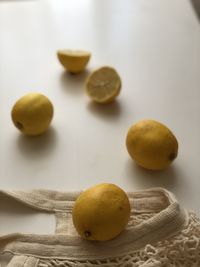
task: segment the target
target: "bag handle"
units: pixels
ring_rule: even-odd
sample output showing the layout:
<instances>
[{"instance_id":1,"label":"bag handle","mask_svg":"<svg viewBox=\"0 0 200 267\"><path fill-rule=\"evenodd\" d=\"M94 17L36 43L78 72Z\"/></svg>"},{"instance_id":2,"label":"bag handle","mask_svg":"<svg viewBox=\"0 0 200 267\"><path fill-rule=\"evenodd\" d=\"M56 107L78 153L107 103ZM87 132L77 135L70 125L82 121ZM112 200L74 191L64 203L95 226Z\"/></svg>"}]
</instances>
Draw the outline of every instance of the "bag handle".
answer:
<instances>
[{"instance_id":1,"label":"bag handle","mask_svg":"<svg viewBox=\"0 0 200 267\"><path fill-rule=\"evenodd\" d=\"M31 256L19 255L14 255L10 262L8 263L7 267L36 267L38 263L39 259L35 258Z\"/></svg>"}]
</instances>

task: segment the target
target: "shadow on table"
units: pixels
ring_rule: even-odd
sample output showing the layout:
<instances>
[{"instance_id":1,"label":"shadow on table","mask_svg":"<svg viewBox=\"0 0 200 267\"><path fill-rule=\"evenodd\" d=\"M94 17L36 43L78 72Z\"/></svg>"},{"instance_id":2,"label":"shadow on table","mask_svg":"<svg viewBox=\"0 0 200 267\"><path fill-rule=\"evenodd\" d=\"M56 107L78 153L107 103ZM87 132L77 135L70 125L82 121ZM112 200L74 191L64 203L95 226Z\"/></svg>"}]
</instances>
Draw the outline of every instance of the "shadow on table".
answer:
<instances>
[{"instance_id":1,"label":"shadow on table","mask_svg":"<svg viewBox=\"0 0 200 267\"><path fill-rule=\"evenodd\" d=\"M82 72L77 74L73 74L69 72L65 71L62 72L60 78L60 82L63 90L70 93L74 95L82 95L84 92L85 81L87 77L90 73L91 72L87 69L86 69Z\"/></svg>"},{"instance_id":2,"label":"shadow on table","mask_svg":"<svg viewBox=\"0 0 200 267\"><path fill-rule=\"evenodd\" d=\"M118 119L121 113L122 109L120 104L121 103L116 100L111 103L107 104L99 104L92 101L89 102L87 106L88 110L96 116L106 120L117 119Z\"/></svg>"},{"instance_id":3,"label":"shadow on table","mask_svg":"<svg viewBox=\"0 0 200 267\"><path fill-rule=\"evenodd\" d=\"M44 157L45 155L49 155L55 147L57 140L57 135L55 129L52 127L50 127L47 132L41 135L37 136L28 136L20 134L18 137L17 142L18 147L20 151L26 158L30 158L31 159Z\"/></svg>"},{"instance_id":4,"label":"shadow on table","mask_svg":"<svg viewBox=\"0 0 200 267\"><path fill-rule=\"evenodd\" d=\"M190 0L191 3L193 8L194 8L194 10L199 20L200 20L200 0Z\"/></svg>"},{"instance_id":5,"label":"shadow on table","mask_svg":"<svg viewBox=\"0 0 200 267\"><path fill-rule=\"evenodd\" d=\"M127 161L127 173L129 177L134 180L134 183L137 183L141 188L162 187L166 188L166 189L174 191L175 188L179 190L180 189L184 186L188 185L184 185L184 181L183 181L181 172L178 167L175 163L168 167L167 169L159 171L155 171L147 170L137 165L136 165L131 159Z\"/></svg>"}]
</instances>

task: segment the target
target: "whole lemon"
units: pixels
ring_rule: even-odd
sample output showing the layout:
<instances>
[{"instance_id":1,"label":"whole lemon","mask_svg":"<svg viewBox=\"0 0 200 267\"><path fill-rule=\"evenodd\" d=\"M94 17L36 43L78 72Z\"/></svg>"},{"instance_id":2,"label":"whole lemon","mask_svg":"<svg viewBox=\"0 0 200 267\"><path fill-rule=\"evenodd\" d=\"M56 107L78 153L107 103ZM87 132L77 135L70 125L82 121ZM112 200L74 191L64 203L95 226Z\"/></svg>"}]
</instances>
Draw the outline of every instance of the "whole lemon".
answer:
<instances>
[{"instance_id":1,"label":"whole lemon","mask_svg":"<svg viewBox=\"0 0 200 267\"><path fill-rule=\"evenodd\" d=\"M157 121L153 120L142 120L131 126L128 132L126 139L126 146L129 153L132 159L139 165L147 169L154 170L160 170L165 168L177 157L178 149L178 143L176 138L174 134L163 124Z\"/></svg>"},{"instance_id":2,"label":"whole lemon","mask_svg":"<svg viewBox=\"0 0 200 267\"><path fill-rule=\"evenodd\" d=\"M122 189L115 185L107 183L102 183L104 184L99 184L88 189L79 195L74 205L72 215L74 225L78 233L84 238L89 240L104 241L112 239L118 235L123 231L127 224L130 216L130 205L128 197L126 193Z\"/></svg>"},{"instance_id":3,"label":"whole lemon","mask_svg":"<svg viewBox=\"0 0 200 267\"><path fill-rule=\"evenodd\" d=\"M15 126L23 133L29 135L37 135L41 134L47 130L51 121L53 117L53 106L49 99L44 95L39 93L28 93L19 99L13 106L11 114L12 120Z\"/></svg>"}]
</instances>

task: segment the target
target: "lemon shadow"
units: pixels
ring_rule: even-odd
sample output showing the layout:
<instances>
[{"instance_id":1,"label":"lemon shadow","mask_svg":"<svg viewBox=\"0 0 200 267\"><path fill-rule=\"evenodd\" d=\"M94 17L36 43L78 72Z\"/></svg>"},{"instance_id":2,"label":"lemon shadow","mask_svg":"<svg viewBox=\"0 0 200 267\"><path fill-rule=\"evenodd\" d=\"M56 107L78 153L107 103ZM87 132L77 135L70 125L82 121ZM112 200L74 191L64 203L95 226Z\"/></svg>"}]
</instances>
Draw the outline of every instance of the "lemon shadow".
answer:
<instances>
[{"instance_id":1,"label":"lemon shadow","mask_svg":"<svg viewBox=\"0 0 200 267\"><path fill-rule=\"evenodd\" d=\"M126 172L128 177L136 184L141 188L162 187L173 191L178 188L179 189L183 186L183 182L181 178L181 170L177 167L175 163L174 163L167 168L163 170L156 170L158 171L148 170L143 168L139 166L130 159L127 161Z\"/></svg>"},{"instance_id":2,"label":"lemon shadow","mask_svg":"<svg viewBox=\"0 0 200 267\"><path fill-rule=\"evenodd\" d=\"M194 10L196 17L197 15L198 20L200 20L200 1L198 0L190 0L190 3L192 7Z\"/></svg>"},{"instance_id":3,"label":"lemon shadow","mask_svg":"<svg viewBox=\"0 0 200 267\"><path fill-rule=\"evenodd\" d=\"M26 158L33 159L40 158L49 155L54 149L56 145L57 141L57 134L54 128L50 127L46 132L41 135L37 136L28 136L21 134L19 134L17 141L17 146L19 150Z\"/></svg>"},{"instance_id":4,"label":"lemon shadow","mask_svg":"<svg viewBox=\"0 0 200 267\"><path fill-rule=\"evenodd\" d=\"M120 116L122 109L120 102L119 102L116 100L115 99L112 103L106 104L99 104L92 101L88 102L87 108L89 112L98 117L102 119L110 120L111 119L118 119Z\"/></svg>"},{"instance_id":5,"label":"lemon shadow","mask_svg":"<svg viewBox=\"0 0 200 267\"><path fill-rule=\"evenodd\" d=\"M76 74L71 73L67 71L63 71L60 76L60 81L62 89L71 94L76 96L84 94L85 84L86 79L90 73L89 69L86 69L81 72Z\"/></svg>"}]
</instances>

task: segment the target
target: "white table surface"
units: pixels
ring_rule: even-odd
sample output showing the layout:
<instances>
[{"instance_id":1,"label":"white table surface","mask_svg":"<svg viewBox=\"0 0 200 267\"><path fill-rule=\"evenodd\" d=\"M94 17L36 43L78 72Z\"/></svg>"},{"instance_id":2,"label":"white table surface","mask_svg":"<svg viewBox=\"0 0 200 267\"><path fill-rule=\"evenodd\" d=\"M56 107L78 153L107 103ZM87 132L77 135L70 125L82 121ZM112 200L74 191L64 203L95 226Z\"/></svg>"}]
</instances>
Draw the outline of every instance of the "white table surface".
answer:
<instances>
[{"instance_id":1,"label":"white table surface","mask_svg":"<svg viewBox=\"0 0 200 267\"><path fill-rule=\"evenodd\" d=\"M101 182L115 183L128 191L160 186L172 191L184 206L200 214L200 103L200 25L189 0L76 0L37 0L33 1L0 1L0 122L1 126L0 141L0 189L23 189L41 188L59 190L80 190ZM151 118L163 122L174 132L179 142L179 154L173 165L164 171L155 172L147 171L136 166L130 158L125 147L126 134L130 125L143 118ZM10 116L11 109L16 99L31 91L39 91L48 96L54 104L55 114L51 128L45 135L35 138L28 138L20 134L13 125ZM105 106L94 105L84 92L84 81L89 72L103 65L109 65L117 68L122 80L122 90L119 98L115 103ZM45 216L34 225L32 218L33 214L29 212L26 219L17 216L27 214L18 207L14 208L15 203L0 200L1 221L0 231L26 229L31 221L37 232L48 231ZM66 73L58 62L56 56L56 50L62 48L81 48L92 52L92 57L86 72L76 76L72 76Z\"/></svg>"}]
</instances>

